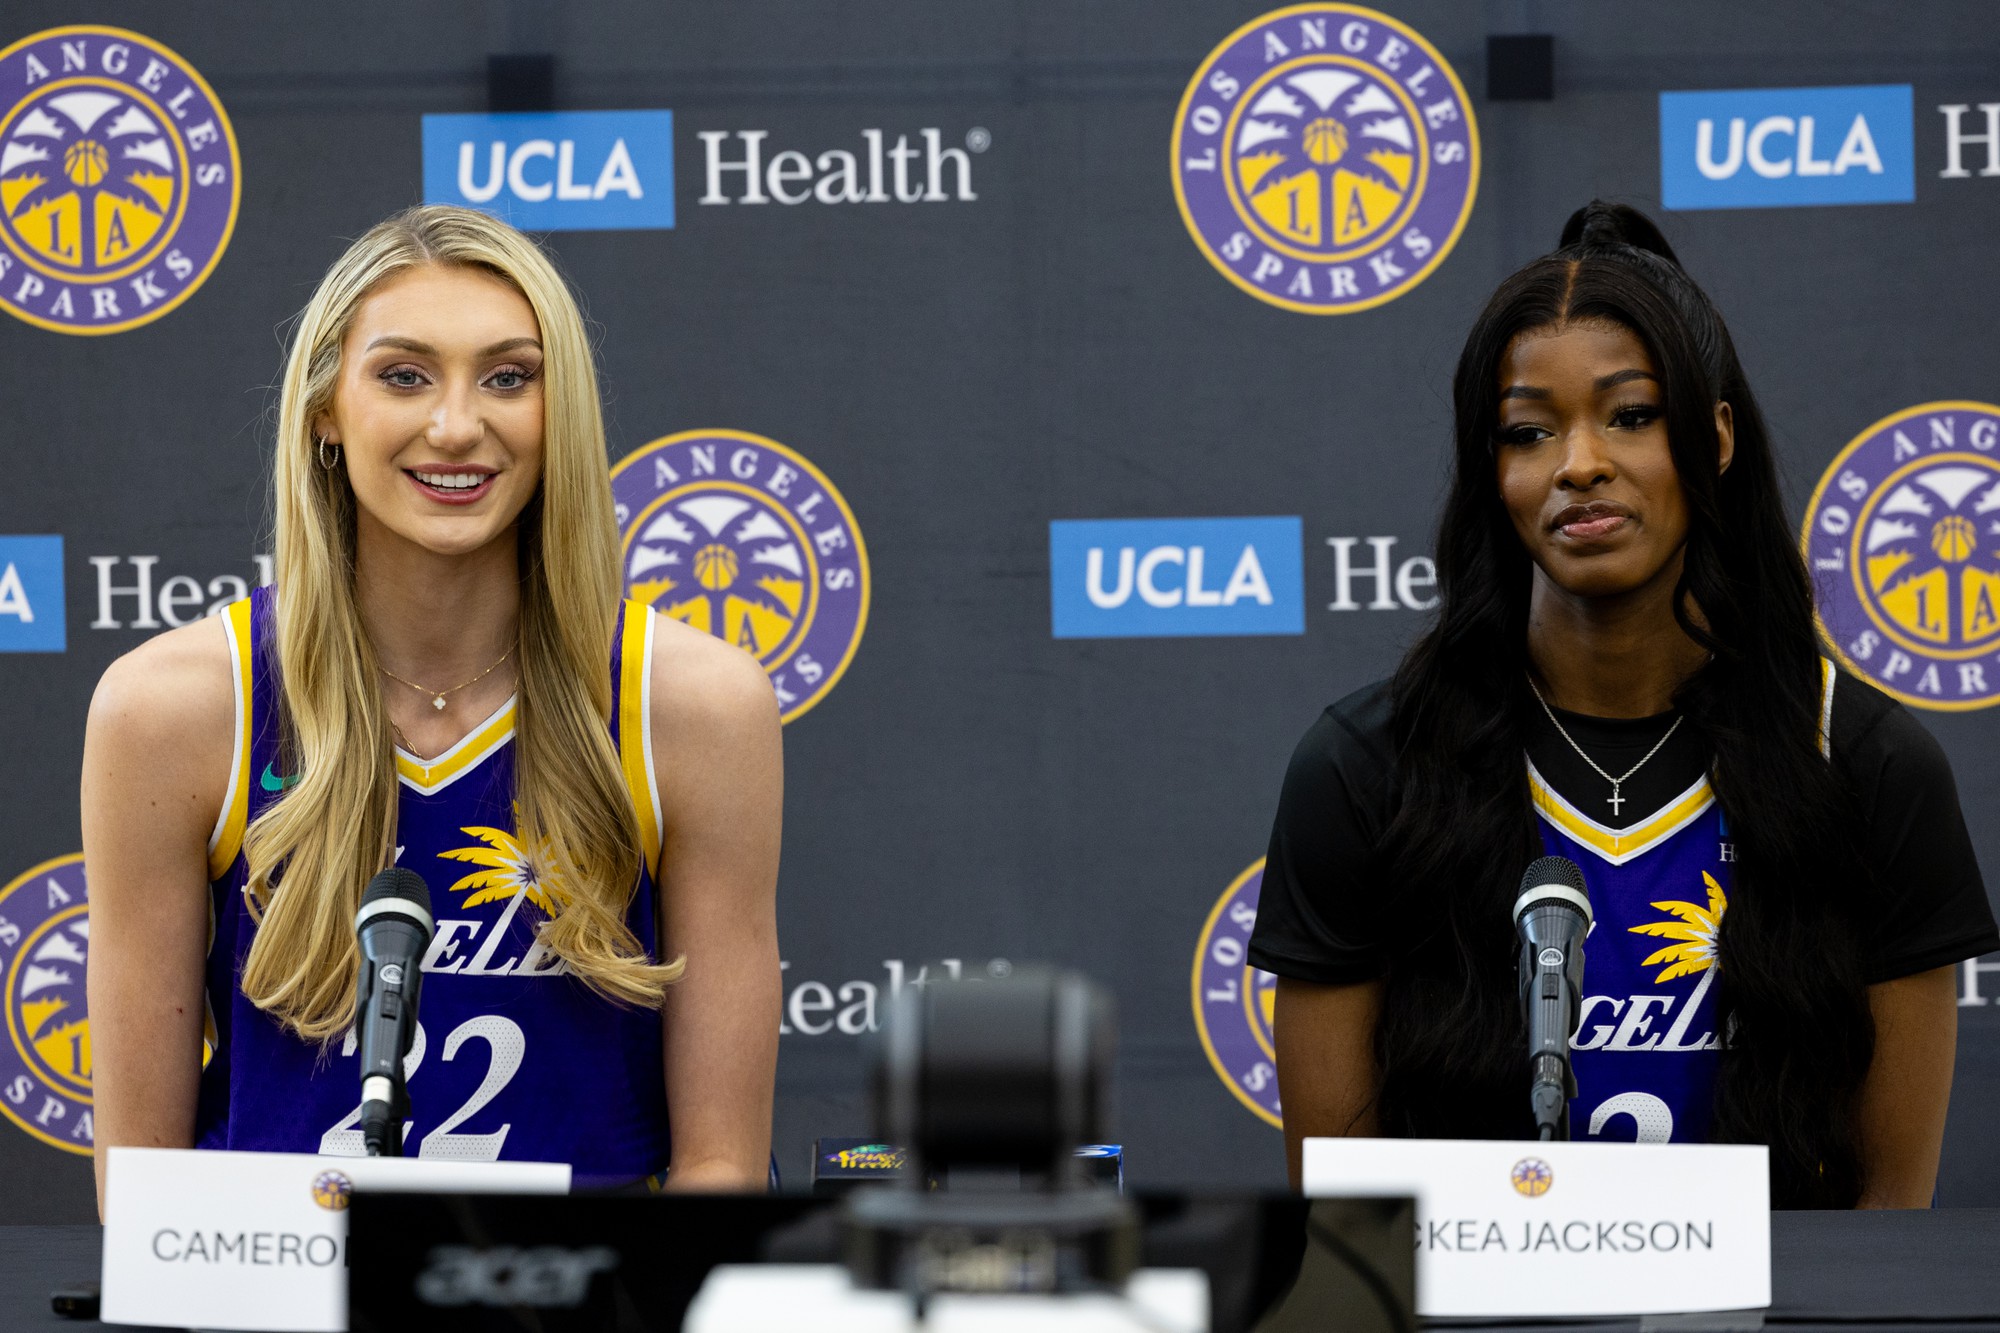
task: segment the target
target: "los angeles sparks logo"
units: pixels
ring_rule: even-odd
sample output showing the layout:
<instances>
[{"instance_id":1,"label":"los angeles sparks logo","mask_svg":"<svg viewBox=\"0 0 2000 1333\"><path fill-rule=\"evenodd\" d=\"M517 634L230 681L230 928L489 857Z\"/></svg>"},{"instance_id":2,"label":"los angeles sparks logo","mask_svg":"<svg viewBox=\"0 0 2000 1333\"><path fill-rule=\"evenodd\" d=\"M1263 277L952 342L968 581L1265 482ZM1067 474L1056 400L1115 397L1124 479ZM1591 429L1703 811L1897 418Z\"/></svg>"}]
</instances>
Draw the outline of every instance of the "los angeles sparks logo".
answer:
<instances>
[{"instance_id":1,"label":"los angeles sparks logo","mask_svg":"<svg viewBox=\"0 0 2000 1333\"><path fill-rule=\"evenodd\" d=\"M1951 400L1916 406L1878 421L1847 445L1827 469L1807 511L1802 542L1815 583L1818 617L1828 642L1846 666L1906 703L1939 710L1970 710L2000 701L2000 406Z\"/></svg>"},{"instance_id":2,"label":"los angeles sparks logo","mask_svg":"<svg viewBox=\"0 0 2000 1333\"><path fill-rule=\"evenodd\" d=\"M1230 883L1212 909L1199 937L1192 976L1192 1000L1196 1027L1210 1063L1234 1096L1257 1116L1273 1126L1282 1126L1272 1029L1277 977L1247 964L1248 943L1254 927L1265 861L1261 858Z\"/></svg>"},{"instance_id":3,"label":"los angeles sparks logo","mask_svg":"<svg viewBox=\"0 0 2000 1333\"><path fill-rule=\"evenodd\" d=\"M1174 185L1182 217L1203 253L1231 282L1260 299L1307 314L1344 314L1387 303L1421 283L1451 251L1473 207L1479 172L1479 139L1470 102L1452 67L1420 34L1383 14L1350 4L1316 3L1275 10L1231 33L1197 70L1179 106L1172 143Z\"/></svg>"},{"instance_id":4,"label":"los angeles sparks logo","mask_svg":"<svg viewBox=\"0 0 2000 1333\"><path fill-rule=\"evenodd\" d=\"M4 1009L8 1041L0 1053L0 1113L43 1143L85 1156L92 1152L91 1050L85 982L89 937L87 895L82 855L74 854L38 864L0 888L0 967L4 968Z\"/></svg>"},{"instance_id":5,"label":"los angeles sparks logo","mask_svg":"<svg viewBox=\"0 0 2000 1333\"><path fill-rule=\"evenodd\" d=\"M240 197L239 160L233 127L211 88L186 60L150 38L123 29L84 25L45 30L0 51L0 298L0 306L31 324L69 334L104 334L131 329L165 315L198 289L220 259L233 231Z\"/></svg>"},{"instance_id":6,"label":"los angeles sparks logo","mask_svg":"<svg viewBox=\"0 0 2000 1333\"><path fill-rule=\"evenodd\" d=\"M654 440L613 467L612 482L624 543L627 596L746 649L762 663L771 678L786 723L810 709L829 692L851 662L865 626L871 592L866 549L849 507L833 484L808 460L774 441L741 431L699 429Z\"/></svg>"}]
</instances>

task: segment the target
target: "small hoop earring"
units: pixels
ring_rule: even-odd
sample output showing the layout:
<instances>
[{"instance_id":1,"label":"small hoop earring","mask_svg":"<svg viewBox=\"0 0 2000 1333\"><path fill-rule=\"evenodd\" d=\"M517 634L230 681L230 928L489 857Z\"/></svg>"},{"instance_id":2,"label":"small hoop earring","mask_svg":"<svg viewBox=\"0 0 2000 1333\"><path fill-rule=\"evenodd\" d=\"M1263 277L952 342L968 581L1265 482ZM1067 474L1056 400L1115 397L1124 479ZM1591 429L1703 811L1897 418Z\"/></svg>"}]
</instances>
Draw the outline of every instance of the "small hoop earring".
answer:
<instances>
[{"instance_id":1,"label":"small hoop earring","mask_svg":"<svg viewBox=\"0 0 2000 1333\"><path fill-rule=\"evenodd\" d=\"M336 443L332 445L332 454L330 458L328 452L329 442L323 437L317 437L317 454L318 460L323 469L331 471L339 464L341 446Z\"/></svg>"}]
</instances>

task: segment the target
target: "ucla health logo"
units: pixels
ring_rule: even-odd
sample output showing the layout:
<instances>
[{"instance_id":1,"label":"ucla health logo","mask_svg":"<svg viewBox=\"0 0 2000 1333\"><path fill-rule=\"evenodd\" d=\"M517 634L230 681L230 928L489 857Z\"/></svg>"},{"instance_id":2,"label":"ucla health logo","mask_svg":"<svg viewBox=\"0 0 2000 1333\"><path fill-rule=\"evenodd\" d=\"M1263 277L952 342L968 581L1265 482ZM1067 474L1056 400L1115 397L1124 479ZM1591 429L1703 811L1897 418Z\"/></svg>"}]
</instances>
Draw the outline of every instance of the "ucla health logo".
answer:
<instances>
[{"instance_id":1,"label":"ucla health logo","mask_svg":"<svg viewBox=\"0 0 2000 1333\"><path fill-rule=\"evenodd\" d=\"M452 204L486 210L517 228L533 231L670 228L674 227L673 124L670 110L425 115L422 122L424 202Z\"/></svg>"},{"instance_id":2,"label":"ucla health logo","mask_svg":"<svg viewBox=\"0 0 2000 1333\"><path fill-rule=\"evenodd\" d=\"M829 479L803 456L765 437L733 430L695 430L657 439L622 460L612 470L612 484L623 541L627 596L751 652L769 673L786 723L808 711L832 689L853 659L865 626L870 598L869 568L863 539L848 505Z\"/></svg>"},{"instance_id":3,"label":"ucla health logo","mask_svg":"<svg viewBox=\"0 0 2000 1333\"><path fill-rule=\"evenodd\" d=\"M1914 200L1914 146L1911 86L1889 85L1660 93L1661 200L1668 209L1711 209L1905 202Z\"/></svg>"},{"instance_id":4,"label":"ucla health logo","mask_svg":"<svg viewBox=\"0 0 2000 1333\"><path fill-rule=\"evenodd\" d=\"M233 231L240 197L239 156L232 126L213 90L185 59L150 38L123 29L84 25L43 30L0 51L0 306L31 324L69 334L104 334L131 329L167 314L197 290L220 259Z\"/></svg>"},{"instance_id":5,"label":"ucla health logo","mask_svg":"<svg viewBox=\"0 0 2000 1333\"><path fill-rule=\"evenodd\" d=\"M1054 638L1302 634L1304 625L1301 519L1294 517L1062 520L1050 523L1051 615Z\"/></svg>"},{"instance_id":6,"label":"ucla health logo","mask_svg":"<svg viewBox=\"0 0 2000 1333\"><path fill-rule=\"evenodd\" d=\"M1172 142L1173 179L1182 217L1206 258L1236 286L1272 304L1311 314L1339 314L1368 309L1404 295L1434 271L1453 248L1473 207L1479 172L1478 136L1470 102L1452 67L1421 35L1390 17L1356 5L1321 3L1278 9L1238 29L1210 54L1192 78L1177 113Z\"/></svg>"},{"instance_id":7,"label":"ucla health logo","mask_svg":"<svg viewBox=\"0 0 2000 1333\"><path fill-rule=\"evenodd\" d=\"M1248 945L1255 922L1265 861L1262 857L1234 880L1219 898L1204 925L1197 944L1192 981L1192 1000L1197 1031L1210 1063L1233 1095L1260 1118L1273 1126L1282 1126L1272 1031L1277 977L1247 964Z\"/></svg>"},{"instance_id":8,"label":"ucla health logo","mask_svg":"<svg viewBox=\"0 0 2000 1333\"><path fill-rule=\"evenodd\" d=\"M0 536L0 652L63 652L66 648L66 622L63 576L63 538L58 535Z\"/></svg>"},{"instance_id":9,"label":"ucla health logo","mask_svg":"<svg viewBox=\"0 0 2000 1333\"><path fill-rule=\"evenodd\" d=\"M0 1112L30 1135L54 1147L86 1156L92 1152L91 1052L85 979L89 937L83 856L79 853L50 860L31 868L0 889L0 968L4 968L4 1006L8 1041L0 1053Z\"/></svg>"},{"instance_id":10,"label":"ucla health logo","mask_svg":"<svg viewBox=\"0 0 2000 1333\"><path fill-rule=\"evenodd\" d=\"M1949 400L1914 407L1882 419L1851 441L1826 469L1806 514L1803 543L1814 580L1820 627L1845 666L1906 703L1938 710L1971 710L2000 701L2000 406Z\"/></svg>"}]
</instances>

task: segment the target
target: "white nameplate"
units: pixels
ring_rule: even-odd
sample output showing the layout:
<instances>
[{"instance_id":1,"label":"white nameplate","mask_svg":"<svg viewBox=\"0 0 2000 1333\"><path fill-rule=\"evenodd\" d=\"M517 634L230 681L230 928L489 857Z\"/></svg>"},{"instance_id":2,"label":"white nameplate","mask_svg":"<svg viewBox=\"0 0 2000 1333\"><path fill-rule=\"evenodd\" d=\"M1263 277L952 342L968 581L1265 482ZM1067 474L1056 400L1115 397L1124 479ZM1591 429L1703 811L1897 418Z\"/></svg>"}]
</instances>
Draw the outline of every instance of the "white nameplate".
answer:
<instances>
[{"instance_id":1,"label":"white nameplate","mask_svg":"<svg viewBox=\"0 0 2000 1333\"><path fill-rule=\"evenodd\" d=\"M1611 1316L1763 1308L1771 1304L1768 1151L1764 1146L1624 1144L1314 1138L1303 1144L1303 1192L1310 1196L1409 1194L1417 1199L1417 1313L1427 1317Z\"/></svg>"},{"instance_id":2,"label":"white nameplate","mask_svg":"<svg viewBox=\"0 0 2000 1333\"><path fill-rule=\"evenodd\" d=\"M1134 1273L1123 1292L1063 1296L941 1295L928 1300L924 1320L917 1320L909 1295L899 1292L855 1290L844 1267L813 1265L724 1265L711 1270L682 1324L684 1333L977 1333L1014 1333L1022 1328L1044 1333L1208 1333L1208 1278L1202 1270L1144 1269Z\"/></svg>"},{"instance_id":3,"label":"white nameplate","mask_svg":"<svg viewBox=\"0 0 2000 1333\"><path fill-rule=\"evenodd\" d=\"M571 1179L568 1164L476 1162L114 1147L108 1150L102 1280L102 1322L302 1333L336 1333L347 1328L346 1205L351 1191L567 1193Z\"/></svg>"}]
</instances>

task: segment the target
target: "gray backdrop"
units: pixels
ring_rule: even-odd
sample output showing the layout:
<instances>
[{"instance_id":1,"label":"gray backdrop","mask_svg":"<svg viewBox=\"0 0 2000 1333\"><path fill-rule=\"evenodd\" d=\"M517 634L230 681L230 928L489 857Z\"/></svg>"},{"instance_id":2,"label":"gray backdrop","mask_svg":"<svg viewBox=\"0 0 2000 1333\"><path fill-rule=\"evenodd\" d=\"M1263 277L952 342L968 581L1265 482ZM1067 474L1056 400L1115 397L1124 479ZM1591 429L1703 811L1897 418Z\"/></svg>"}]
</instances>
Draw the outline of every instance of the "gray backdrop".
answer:
<instances>
[{"instance_id":1,"label":"gray backdrop","mask_svg":"<svg viewBox=\"0 0 2000 1333\"><path fill-rule=\"evenodd\" d=\"M1059 960L1101 978L1121 1002L1120 1096L1130 1179L1143 1183L1281 1181L1280 1134L1239 1105L1203 1056L1189 1007L1189 976L1200 926L1222 890L1262 852L1287 754L1321 706L1389 670L1423 620L1416 610L1335 611L1331 536L1395 536L1397 559L1424 553L1448 451L1448 373L1470 319L1501 276L1552 246L1564 216L1596 194L1659 210L1659 90L1885 83L1915 85L1914 204L1660 214L1668 236L1728 317L1771 422L1796 508L1846 441L1887 413L1936 399L2000 400L1992 343L2000 178L1944 179L1942 104L2000 101L2000 33L1984 3L1558 4L1382 0L1451 61L1472 96L1485 156L1476 205L1455 251L1425 283L1380 309L1321 319L1259 303L1217 275L1182 226L1167 166L1176 103L1201 60L1270 0L773 3L156 5L14 0L0 21L0 45L59 24L114 23L163 41L204 73L234 120L244 189L233 242L205 286L171 315L128 333L81 339L0 317L0 533L63 535L68 652L0 656L0 881L79 847L75 793L86 704L101 669L150 631L98 628L98 557L157 556L152 577L252 575L263 537L270 408L281 361L280 329L348 238L421 196L420 114L486 110L485 58L494 51L554 51L558 107L674 110L677 228L550 236L599 333L613 459L671 432L710 426L759 432L805 455L845 494L869 546L874 605L842 683L786 732L789 795L780 908L788 991L911 975L926 960ZM1302 637L1053 640L1047 526L1054 518L1302 514L1308 616ZM991 148L970 158L976 200L905 206L702 207L702 130L768 130L767 150L855 148L868 127L956 144L983 127ZM1946 1203L2000 1205L2000 976L1967 972L1943 1192ZM776 1148L787 1176L802 1180L813 1135L867 1132L859 1038L837 1030L782 1038ZM0 1223L91 1216L88 1162L0 1123ZM2000 711L1919 714L1950 753L1983 865L2000 874ZM1487 33L1554 32L1555 100L1497 104L1484 97Z\"/></svg>"}]
</instances>

